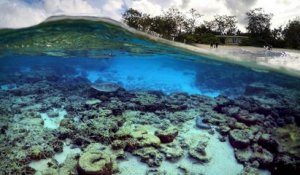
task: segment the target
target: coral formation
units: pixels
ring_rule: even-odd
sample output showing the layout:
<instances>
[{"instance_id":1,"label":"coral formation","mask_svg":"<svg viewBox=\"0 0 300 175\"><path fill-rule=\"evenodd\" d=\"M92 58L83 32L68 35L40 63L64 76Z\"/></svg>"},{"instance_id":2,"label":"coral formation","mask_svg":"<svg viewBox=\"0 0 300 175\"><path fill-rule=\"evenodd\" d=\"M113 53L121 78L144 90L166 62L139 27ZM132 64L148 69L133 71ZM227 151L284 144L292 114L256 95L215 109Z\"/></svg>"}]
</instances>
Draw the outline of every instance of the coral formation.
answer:
<instances>
[{"instance_id":1,"label":"coral formation","mask_svg":"<svg viewBox=\"0 0 300 175\"><path fill-rule=\"evenodd\" d=\"M174 142L166 144L161 144L161 146L160 151L165 154L165 158L168 160L173 161L177 160L181 157L183 156L184 152L185 151L181 148L180 144L175 141Z\"/></svg>"},{"instance_id":2,"label":"coral formation","mask_svg":"<svg viewBox=\"0 0 300 175\"><path fill-rule=\"evenodd\" d=\"M101 147L101 145L96 143L97 144L90 144L80 156L78 163L78 170L79 174L94 175L104 175L113 174L113 172L117 170L115 159L114 155L109 152L105 147Z\"/></svg>"},{"instance_id":3,"label":"coral formation","mask_svg":"<svg viewBox=\"0 0 300 175\"><path fill-rule=\"evenodd\" d=\"M123 143L126 150L131 151L135 150L139 148L148 147L159 147L161 142L159 138L153 134L148 133L148 132L145 128L141 127L137 128L133 128L129 126L123 126L115 135L116 140L120 140Z\"/></svg>"},{"instance_id":4,"label":"coral formation","mask_svg":"<svg viewBox=\"0 0 300 175\"><path fill-rule=\"evenodd\" d=\"M292 155L296 156L300 158L300 131L298 127L294 125L287 125L287 126L280 128L279 127L276 131L276 140L279 142L280 148L279 148L281 152L287 152Z\"/></svg>"},{"instance_id":5,"label":"coral formation","mask_svg":"<svg viewBox=\"0 0 300 175\"><path fill-rule=\"evenodd\" d=\"M134 151L133 154L139 156L143 162L145 162L151 167L160 166L163 159L163 157L160 152L156 149L152 147L144 147L146 148L141 148Z\"/></svg>"},{"instance_id":6,"label":"coral formation","mask_svg":"<svg viewBox=\"0 0 300 175\"><path fill-rule=\"evenodd\" d=\"M195 159L201 162L205 163L209 162L211 158L210 155L209 156L205 150L208 144L209 140L209 138L204 136L203 136L199 138L199 142L195 145L191 146L189 150L189 155Z\"/></svg>"},{"instance_id":7,"label":"coral formation","mask_svg":"<svg viewBox=\"0 0 300 175\"><path fill-rule=\"evenodd\" d=\"M236 148L242 149L248 147L250 144L251 138L253 137L251 131L236 129L229 131L229 140L232 146Z\"/></svg>"},{"instance_id":8,"label":"coral formation","mask_svg":"<svg viewBox=\"0 0 300 175\"><path fill-rule=\"evenodd\" d=\"M173 141L176 137L178 134L178 130L174 127L169 127L169 128L162 130L157 130L155 133L156 136L159 137L161 142L164 143L169 143Z\"/></svg>"},{"instance_id":9,"label":"coral formation","mask_svg":"<svg viewBox=\"0 0 300 175\"><path fill-rule=\"evenodd\" d=\"M55 72L45 68L37 68L34 73L22 73L15 72L8 74L7 83L18 82L14 87L7 90L0 90L1 103L0 108L0 156L5 158L0 163L0 168L3 174L34 174L36 170L29 166L32 161L51 160L42 174L117 174L119 163L133 156L145 163L148 174L166 173L162 166L173 164L179 172L191 172L191 166L184 166L185 160L200 166L211 166L214 162L213 148L209 146L210 138L216 138L234 148L234 158L245 167L241 174L258 174L258 169L265 168L276 174L281 174L288 171L295 175L299 170L300 161L299 150L299 106L297 92L273 85L249 84L244 94L236 98L230 98L223 96L212 98L200 95L191 95L184 93L165 94L157 91L129 91L114 83L92 83L84 77L80 76L72 68L58 67ZM63 145L67 141L71 146L83 150L82 155L69 155L63 163L54 162L53 156L63 151ZM65 113L55 128L45 128L44 113L51 119L59 118L61 110ZM189 127L207 135L199 135L191 133ZM67 69L75 76L62 74Z\"/></svg>"}]
</instances>

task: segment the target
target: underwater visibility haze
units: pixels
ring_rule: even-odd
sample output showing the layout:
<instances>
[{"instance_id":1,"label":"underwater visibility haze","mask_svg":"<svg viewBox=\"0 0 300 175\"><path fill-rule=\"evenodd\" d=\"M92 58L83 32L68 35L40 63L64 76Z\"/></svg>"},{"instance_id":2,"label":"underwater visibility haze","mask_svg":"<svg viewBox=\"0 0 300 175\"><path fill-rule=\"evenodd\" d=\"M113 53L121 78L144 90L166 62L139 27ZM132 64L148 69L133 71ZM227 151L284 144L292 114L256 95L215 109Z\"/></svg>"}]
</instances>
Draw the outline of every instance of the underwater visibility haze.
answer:
<instances>
[{"instance_id":1,"label":"underwater visibility haze","mask_svg":"<svg viewBox=\"0 0 300 175\"><path fill-rule=\"evenodd\" d=\"M64 18L48 21L32 27L20 29L0 29L0 154L2 158L0 162L0 174L124 174L206 174L210 175L221 174L225 175L242 174L282 174L286 172L293 174L299 173L300 149L300 78L277 72L253 69L235 64L213 60L211 56L198 54L151 39L108 19L80 18Z\"/></svg>"}]
</instances>

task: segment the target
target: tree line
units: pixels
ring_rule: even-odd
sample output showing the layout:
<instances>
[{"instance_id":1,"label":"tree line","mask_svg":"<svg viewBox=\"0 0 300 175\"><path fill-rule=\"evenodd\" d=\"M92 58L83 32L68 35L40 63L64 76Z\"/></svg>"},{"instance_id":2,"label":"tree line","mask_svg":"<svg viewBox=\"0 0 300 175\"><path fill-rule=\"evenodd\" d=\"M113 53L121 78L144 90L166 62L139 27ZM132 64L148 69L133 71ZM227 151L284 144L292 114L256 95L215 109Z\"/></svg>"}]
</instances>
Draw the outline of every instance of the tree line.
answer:
<instances>
[{"instance_id":1,"label":"tree line","mask_svg":"<svg viewBox=\"0 0 300 175\"><path fill-rule=\"evenodd\" d=\"M261 8L250 10L246 13L248 24L246 27L247 31L246 33L242 33L237 27L237 20L236 16L222 15L217 15L210 21L199 22L202 16L199 12L192 8L186 13L181 12L178 8L170 8L161 15L155 16L150 16L150 14L140 12L140 11L130 8L123 13L122 16L123 21L129 26L136 29L171 40L190 43L202 43L206 44L220 42L220 39L215 35L238 35L247 36L248 38L243 40L242 45L260 46L267 45L271 45L274 47L285 47L297 49L300 49L300 18L296 18L292 20L284 27L280 27L272 29L270 27L273 14L267 13Z\"/></svg>"}]
</instances>

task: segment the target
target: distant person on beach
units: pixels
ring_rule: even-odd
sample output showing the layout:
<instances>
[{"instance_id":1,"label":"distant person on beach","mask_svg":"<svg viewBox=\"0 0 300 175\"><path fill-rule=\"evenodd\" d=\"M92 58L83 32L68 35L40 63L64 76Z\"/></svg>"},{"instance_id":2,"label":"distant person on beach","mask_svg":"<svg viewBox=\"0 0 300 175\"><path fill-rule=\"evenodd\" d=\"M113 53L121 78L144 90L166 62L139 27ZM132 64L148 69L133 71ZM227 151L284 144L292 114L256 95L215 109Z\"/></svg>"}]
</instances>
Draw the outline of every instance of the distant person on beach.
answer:
<instances>
[{"instance_id":1,"label":"distant person on beach","mask_svg":"<svg viewBox=\"0 0 300 175\"><path fill-rule=\"evenodd\" d=\"M215 47L218 48L219 43L215 43Z\"/></svg>"},{"instance_id":2,"label":"distant person on beach","mask_svg":"<svg viewBox=\"0 0 300 175\"><path fill-rule=\"evenodd\" d=\"M268 50L272 50L272 45L269 45L268 48Z\"/></svg>"},{"instance_id":3,"label":"distant person on beach","mask_svg":"<svg viewBox=\"0 0 300 175\"><path fill-rule=\"evenodd\" d=\"M210 48L213 48L213 43L210 43Z\"/></svg>"},{"instance_id":4,"label":"distant person on beach","mask_svg":"<svg viewBox=\"0 0 300 175\"><path fill-rule=\"evenodd\" d=\"M267 50L272 50L272 45L267 45L265 46L266 45L262 46Z\"/></svg>"}]
</instances>

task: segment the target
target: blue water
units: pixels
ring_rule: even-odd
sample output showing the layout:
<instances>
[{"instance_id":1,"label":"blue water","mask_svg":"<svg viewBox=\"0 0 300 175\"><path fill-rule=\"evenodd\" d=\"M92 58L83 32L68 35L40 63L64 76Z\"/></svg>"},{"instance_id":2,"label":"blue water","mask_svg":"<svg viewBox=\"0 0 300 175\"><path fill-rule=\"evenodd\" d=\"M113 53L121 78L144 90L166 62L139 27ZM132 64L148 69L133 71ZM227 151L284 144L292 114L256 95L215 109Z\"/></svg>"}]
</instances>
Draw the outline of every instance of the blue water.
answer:
<instances>
[{"instance_id":1,"label":"blue water","mask_svg":"<svg viewBox=\"0 0 300 175\"><path fill-rule=\"evenodd\" d=\"M236 97L243 94L246 86L252 83L262 82L266 84L270 83L285 88L298 89L300 86L300 79L274 72L256 71L241 66L212 60L203 55L196 55L187 51L164 44L150 40L148 38L134 34L120 27L105 22L86 20L74 20L67 19L49 22L46 22L30 28L15 30L0 30L0 72L2 76L0 80L1 86L6 85L9 80L5 75L25 71L29 75L31 69L33 74L37 70L47 70L59 74L59 76L80 77L86 78L90 83L101 82L116 82L128 90L157 90L169 94L175 92L184 92L190 94L201 94L213 97L220 95L224 95L230 97ZM14 84L19 85L19 82L10 82Z\"/></svg>"},{"instance_id":2,"label":"blue water","mask_svg":"<svg viewBox=\"0 0 300 175\"><path fill-rule=\"evenodd\" d=\"M22 82L18 82L18 80L12 80L7 77L19 73L29 77L37 72L51 73L61 77L78 78L78 77L86 79L89 83L106 82L113 82L119 84L127 90L143 91L150 90L161 91L166 94L170 94L176 92L184 92L188 94L200 94L215 97L219 95L223 95L231 97L236 97L243 94L246 86L252 83L271 83L282 87L291 88L295 88L299 87L299 79L276 73L258 72L241 66L210 60L204 57L187 55L183 54L174 56L170 54L153 54L148 56L115 54L113 57L107 58L68 57L40 56L31 56L17 55L7 56L0 59L0 70L1 76L0 85L4 87L8 85L17 86L22 86Z\"/></svg>"}]
</instances>

